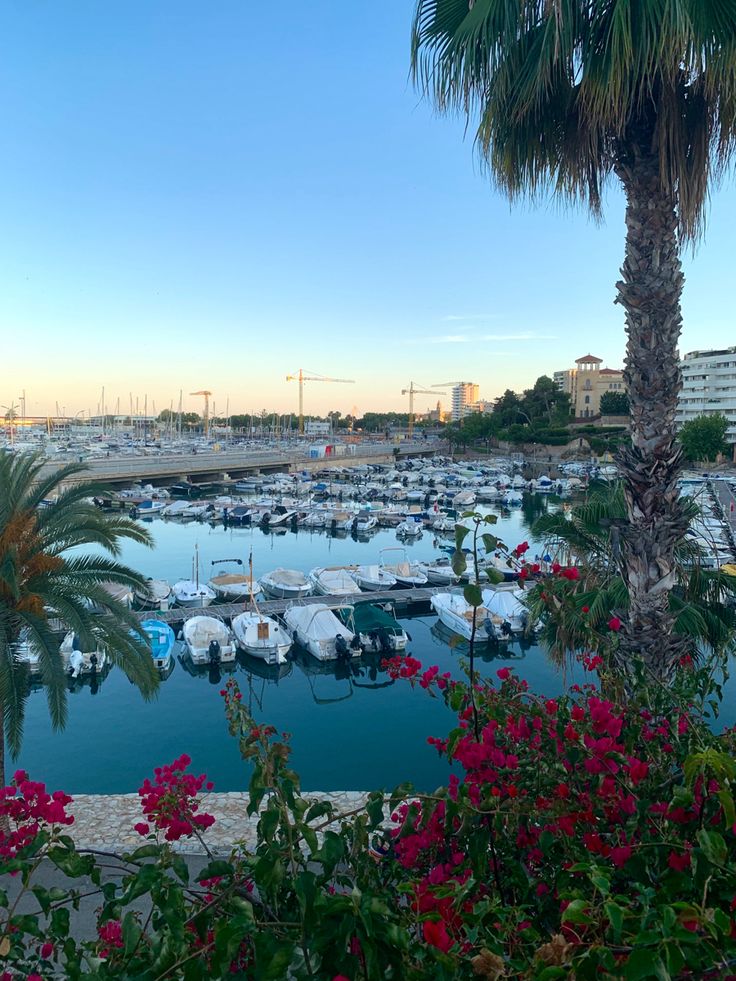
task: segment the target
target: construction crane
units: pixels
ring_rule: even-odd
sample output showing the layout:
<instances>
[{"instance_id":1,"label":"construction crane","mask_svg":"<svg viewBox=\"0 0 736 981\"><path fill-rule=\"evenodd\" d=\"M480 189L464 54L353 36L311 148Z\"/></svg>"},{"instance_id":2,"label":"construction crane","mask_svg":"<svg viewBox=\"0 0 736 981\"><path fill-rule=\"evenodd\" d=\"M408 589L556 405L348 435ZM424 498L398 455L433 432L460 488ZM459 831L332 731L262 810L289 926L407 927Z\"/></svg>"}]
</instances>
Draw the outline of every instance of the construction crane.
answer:
<instances>
[{"instance_id":1,"label":"construction crane","mask_svg":"<svg viewBox=\"0 0 736 981\"><path fill-rule=\"evenodd\" d=\"M210 397L213 393L208 390L203 390L190 393L190 395L197 396L204 396L204 428L205 438L209 439L209 401Z\"/></svg>"},{"instance_id":2,"label":"construction crane","mask_svg":"<svg viewBox=\"0 0 736 981\"><path fill-rule=\"evenodd\" d=\"M412 380L408 389L403 389L401 395L409 394L409 411L408 434L409 439L413 435L414 421L414 394L422 394L435 396L437 393L427 389L416 388Z\"/></svg>"},{"instance_id":3,"label":"construction crane","mask_svg":"<svg viewBox=\"0 0 736 981\"><path fill-rule=\"evenodd\" d=\"M301 367L296 374L287 374L286 381L298 381L299 385L299 435L303 434L304 430L303 401L303 383L309 381L318 382L341 383L355 383L354 380L327 377L318 375L305 375Z\"/></svg>"}]
</instances>

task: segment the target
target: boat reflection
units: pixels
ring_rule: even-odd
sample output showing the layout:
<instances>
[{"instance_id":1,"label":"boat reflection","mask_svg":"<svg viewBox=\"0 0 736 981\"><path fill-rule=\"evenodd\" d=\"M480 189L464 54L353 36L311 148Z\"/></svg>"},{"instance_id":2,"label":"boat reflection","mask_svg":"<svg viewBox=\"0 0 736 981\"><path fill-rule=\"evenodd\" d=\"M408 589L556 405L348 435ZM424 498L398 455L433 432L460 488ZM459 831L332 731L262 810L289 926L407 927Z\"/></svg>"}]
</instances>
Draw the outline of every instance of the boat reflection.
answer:
<instances>
[{"instance_id":1,"label":"boat reflection","mask_svg":"<svg viewBox=\"0 0 736 981\"><path fill-rule=\"evenodd\" d=\"M533 639L517 635L502 643L489 637L479 630L477 641L475 645L475 657L489 664L495 660L523 660L526 656L526 652L537 645ZM465 656L469 655L469 641L454 632L438 620L430 627L430 634L434 642L444 647L448 646L459 654Z\"/></svg>"},{"instance_id":2,"label":"boat reflection","mask_svg":"<svg viewBox=\"0 0 736 981\"><path fill-rule=\"evenodd\" d=\"M211 685L221 685L223 675L228 675L232 674L236 671L237 663L236 661L214 665L208 665L194 666L188 654L184 655L180 654L177 658L178 662L186 673L195 678L202 679L207 679Z\"/></svg>"},{"instance_id":3,"label":"boat reflection","mask_svg":"<svg viewBox=\"0 0 736 981\"><path fill-rule=\"evenodd\" d=\"M395 685L395 680L389 678L385 670L380 667L385 655L378 654L364 654L359 657L346 660L319 661L296 647L293 662L307 678L314 700L318 704L328 704L343 701L351 697L356 689L377 690ZM334 688L328 679L332 679L335 683Z\"/></svg>"},{"instance_id":4,"label":"boat reflection","mask_svg":"<svg viewBox=\"0 0 736 981\"><path fill-rule=\"evenodd\" d=\"M108 661L106 665L101 671L97 671L74 678L69 674L65 674L65 685L69 694L78 694L87 689L91 695L96 695L112 669L112 664ZM34 674L28 676L27 689L29 693L40 692L46 688L39 674Z\"/></svg>"}]
</instances>

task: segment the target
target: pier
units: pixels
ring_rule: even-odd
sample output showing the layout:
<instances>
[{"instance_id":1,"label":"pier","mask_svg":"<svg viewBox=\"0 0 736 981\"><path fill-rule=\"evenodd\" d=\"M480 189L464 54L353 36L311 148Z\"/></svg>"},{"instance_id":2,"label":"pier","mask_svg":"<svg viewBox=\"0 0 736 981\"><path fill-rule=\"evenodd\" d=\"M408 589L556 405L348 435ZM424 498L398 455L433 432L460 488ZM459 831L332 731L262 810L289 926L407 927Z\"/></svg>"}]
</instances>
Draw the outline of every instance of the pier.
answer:
<instances>
[{"instance_id":1,"label":"pier","mask_svg":"<svg viewBox=\"0 0 736 981\"><path fill-rule=\"evenodd\" d=\"M439 587L424 587L420 588L383 590L343 596L337 595L316 595L294 599L261 600L257 604L258 611L268 616L282 616L287 609L297 606L306 606L318 604L333 608L356 605L360 603L373 603L382 604L389 603L406 615L410 615L428 611L431 597ZM234 617L251 609L251 602L247 601L242 603L214 604L207 607L173 607L167 610L138 611L135 615L140 619L157 619L175 627L194 616L211 615L228 622Z\"/></svg>"}]
</instances>

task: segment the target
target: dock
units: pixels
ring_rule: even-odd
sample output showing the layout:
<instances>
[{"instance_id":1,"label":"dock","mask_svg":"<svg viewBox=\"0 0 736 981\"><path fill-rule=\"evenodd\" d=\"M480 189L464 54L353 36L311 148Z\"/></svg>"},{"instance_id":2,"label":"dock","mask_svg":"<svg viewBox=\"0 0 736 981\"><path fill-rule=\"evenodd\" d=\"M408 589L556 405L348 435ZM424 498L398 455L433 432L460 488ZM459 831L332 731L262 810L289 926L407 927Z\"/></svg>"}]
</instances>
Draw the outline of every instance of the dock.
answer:
<instances>
[{"instance_id":1,"label":"dock","mask_svg":"<svg viewBox=\"0 0 736 981\"><path fill-rule=\"evenodd\" d=\"M410 615L428 611L431 597L439 587L424 587L420 588L384 590L345 596L333 595L316 595L294 599L265 600L257 603L258 610L265 615L281 617L290 607L320 604L332 608L363 603L391 604L405 615ZM190 608L174 607L164 611L160 610L139 611L135 613L139 620L154 619L162 621L172 626L178 626L191 617L205 615L215 616L229 623L232 618L250 609L251 605L249 601L242 603L214 604L207 607L194 607Z\"/></svg>"}]
</instances>

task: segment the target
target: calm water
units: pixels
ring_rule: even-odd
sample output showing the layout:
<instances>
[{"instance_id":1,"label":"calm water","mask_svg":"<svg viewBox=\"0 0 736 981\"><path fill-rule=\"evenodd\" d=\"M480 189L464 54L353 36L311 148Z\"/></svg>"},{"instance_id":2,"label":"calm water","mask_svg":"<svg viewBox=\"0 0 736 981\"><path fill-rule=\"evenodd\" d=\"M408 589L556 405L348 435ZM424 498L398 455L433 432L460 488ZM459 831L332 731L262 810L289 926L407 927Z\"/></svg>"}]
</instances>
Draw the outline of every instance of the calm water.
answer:
<instances>
[{"instance_id":1,"label":"calm water","mask_svg":"<svg viewBox=\"0 0 736 981\"><path fill-rule=\"evenodd\" d=\"M441 701L403 682L393 683L380 668L380 658L363 656L360 663L343 668L319 663L302 651L276 675L257 661L242 656L233 672L256 718L292 734L293 762L305 789L374 789L410 780L422 789L431 789L447 779L447 766L425 742L428 735L444 735L453 720ZM78 793L117 793L134 791L153 769L187 751L197 771L206 771L220 791L244 789L249 777L234 742L227 734L219 691L228 673L190 673L181 661L162 684L155 700L146 704L121 671L113 670L93 690L87 682L70 693L68 726L62 734L51 731L44 692L34 691L28 701L24 743L18 763L51 786ZM189 577L195 544L199 545L201 578L208 579L213 559L247 558L251 548L256 576L279 566L307 571L316 565L376 562L381 548L398 544L392 530L380 530L366 541L305 532L266 535L259 529L233 529L194 522L186 524L155 518L148 525L156 541L153 551L132 543L125 546L123 560L148 575L174 580ZM512 664L537 692L554 695L565 685L540 648L515 641L507 648L483 649L480 671L491 676L502 666ZM460 649L451 649L434 615L402 621L412 640L407 651L424 663L457 673ZM496 533L512 546L529 537L529 523L553 502L538 496L528 498L523 509L500 514ZM426 531L420 540L406 547L412 557L429 558L439 554L435 537Z\"/></svg>"}]
</instances>

